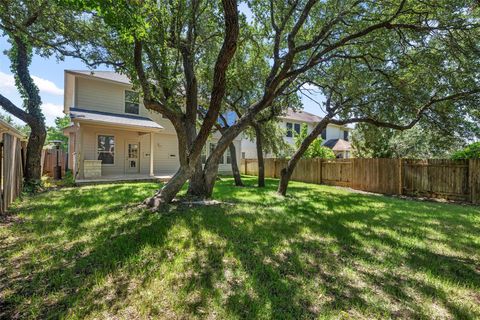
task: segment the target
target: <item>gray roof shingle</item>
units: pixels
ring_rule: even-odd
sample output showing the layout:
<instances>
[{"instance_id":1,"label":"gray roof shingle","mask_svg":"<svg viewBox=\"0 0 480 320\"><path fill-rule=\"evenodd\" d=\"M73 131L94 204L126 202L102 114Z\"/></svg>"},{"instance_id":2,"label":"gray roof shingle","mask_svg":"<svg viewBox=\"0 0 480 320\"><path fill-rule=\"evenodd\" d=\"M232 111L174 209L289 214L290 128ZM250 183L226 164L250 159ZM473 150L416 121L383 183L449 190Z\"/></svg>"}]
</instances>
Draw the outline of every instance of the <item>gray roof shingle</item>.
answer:
<instances>
[{"instance_id":1,"label":"gray roof shingle","mask_svg":"<svg viewBox=\"0 0 480 320\"><path fill-rule=\"evenodd\" d=\"M342 139L332 139L328 140L322 145L329 148L333 150L334 151L348 151L351 149L351 145L350 142L347 141Z\"/></svg>"},{"instance_id":2,"label":"gray roof shingle","mask_svg":"<svg viewBox=\"0 0 480 320\"><path fill-rule=\"evenodd\" d=\"M282 116L281 118L288 120L290 120L302 122L315 123L319 122L323 119L322 118L318 116L308 112L302 111L293 111L290 107L287 111L286 115Z\"/></svg>"},{"instance_id":3,"label":"gray roof shingle","mask_svg":"<svg viewBox=\"0 0 480 320\"><path fill-rule=\"evenodd\" d=\"M70 116L72 120L84 120L94 122L100 122L108 124L123 125L128 126L143 127L153 129L163 129L163 127L157 123L148 118L138 116L130 115L115 114L104 112L88 110L77 108L70 108Z\"/></svg>"}]
</instances>

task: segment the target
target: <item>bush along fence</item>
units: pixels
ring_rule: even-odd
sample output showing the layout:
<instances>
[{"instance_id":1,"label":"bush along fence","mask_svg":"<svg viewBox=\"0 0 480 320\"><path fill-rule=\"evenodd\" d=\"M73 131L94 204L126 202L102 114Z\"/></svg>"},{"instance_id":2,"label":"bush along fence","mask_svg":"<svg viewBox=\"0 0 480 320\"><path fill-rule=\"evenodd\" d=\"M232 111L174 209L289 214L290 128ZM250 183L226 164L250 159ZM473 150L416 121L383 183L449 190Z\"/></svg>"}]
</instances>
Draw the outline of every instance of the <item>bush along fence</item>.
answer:
<instances>
[{"instance_id":1,"label":"bush along fence","mask_svg":"<svg viewBox=\"0 0 480 320\"><path fill-rule=\"evenodd\" d=\"M12 202L21 194L23 186L23 170L25 163L26 137L20 132L3 121L0 121L0 203L0 214L4 213Z\"/></svg>"},{"instance_id":2,"label":"bush along fence","mask_svg":"<svg viewBox=\"0 0 480 320\"><path fill-rule=\"evenodd\" d=\"M365 159L356 158L331 160L317 159L304 159L300 160L292 176L292 180L310 183L348 187L359 190L392 195L402 195L418 197L439 198L480 204L480 160L448 160L440 159L422 160L400 159ZM285 168L288 160L284 159L270 159L265 159L265 177L280 178L280 171ZM258 161L254 159L242 159L241 166L241 173L248 175L258 175Z\"/></svg>"}]
</instances>

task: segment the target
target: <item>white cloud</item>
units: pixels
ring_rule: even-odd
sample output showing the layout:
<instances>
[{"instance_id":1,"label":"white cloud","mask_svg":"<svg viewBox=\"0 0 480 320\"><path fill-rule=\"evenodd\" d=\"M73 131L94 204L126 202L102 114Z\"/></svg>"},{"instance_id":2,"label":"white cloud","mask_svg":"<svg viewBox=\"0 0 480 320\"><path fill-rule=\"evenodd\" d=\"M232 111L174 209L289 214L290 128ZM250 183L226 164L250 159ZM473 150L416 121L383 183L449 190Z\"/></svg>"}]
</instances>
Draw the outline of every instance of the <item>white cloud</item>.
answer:
<instances>
[{"instance_id":1,"label":"white cloud","mask_svg":"<svg viewBox=\"0 0 480 320\"><path fill-rule=\"evenodd\" d=\"M46 102L42 104L42 110L45 117L46 118L48 123L51 123L57 117L63 117L64 115L63 110L63 106L61 105L48 102Z\"/></svg>"},{"instance_id":2,"label":"white cloud","mask_svg":"<svg viewBox=\"0 0 480 320\"><path fill-rule=\"evenodd\" d=\"M63 89L59 88L56 84L51 81L35 76L32 76L32 78L39 89L41 93L56 95L61 96L63 95Z\"/></svg>"},{"instance_id":3,"label":"white cloud","mask_svg":"<svg viewBox=\"0 0 480 320\"><path fill-rule=\"evenodd\" d=\"M9 93L16 89L15 87L15 83L13 75L4 73L0 71L0 90L5 93Z\"/></svg>"},{"instance_id":4,"label":"white cloud","mask_svg":"<svg viewBox=\"0 0 480 320\"><path fill-rule=\"evenodd\" d=\"M46 94L58 96L63 96L63 90L59 88L51 81L34 76L32 77L40 90L41 97L43 102L41 108L46 120L46 124L53 127L55 118L64 116L63 107L60 97L47 97ZM12 102L18 106L21 106L23 102L15 86L14 78L12 74L8 74L0 71L0 93L5 94ZM17 123L24 123L18 120ZM48 102L48 100L52 101L52 98L54 102ZM5 111L0 108L0 112ZM60 102L58 105L56 102Z\"/></svg>"},{"instance_id":5,"label":"white cloud","mask_svg":"<svg viewBox=\"0 0 480 320\"><path fill-rule=\"evenodd\" d=\"M32 78L39 89L41 94L50 94L59 96L63 96L63 89L59 88L55 83L49 80L36 76L32 76ZM14 90L16 90L14 78L12 74L8 74L0 71L0 89L5 93L10 93Z\"/></svg>"}]
</instances>

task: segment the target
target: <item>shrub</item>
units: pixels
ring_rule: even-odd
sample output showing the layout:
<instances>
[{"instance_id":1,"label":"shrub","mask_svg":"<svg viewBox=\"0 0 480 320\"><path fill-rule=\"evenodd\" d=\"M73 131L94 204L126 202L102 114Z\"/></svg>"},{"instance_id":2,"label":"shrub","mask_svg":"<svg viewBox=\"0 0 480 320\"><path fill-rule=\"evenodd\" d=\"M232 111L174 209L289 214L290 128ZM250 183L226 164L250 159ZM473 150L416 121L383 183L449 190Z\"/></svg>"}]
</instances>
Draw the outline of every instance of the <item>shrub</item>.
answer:
<instances>
[{"instance_id":1,"label":"shrub","mask_svg":"<svg viewBox=\"0 0 480 320\"><path fill-rule=\"evenodd\" d=\"M303 158L313 158L332 159L336 159L334 152L329 148L322 145L323 140L321 138L317 138L308 148L306 152L304 153ZM301 145L302 141L308 136L307 130L307 126L303 123L300 133L296 135L295 139L295 143L297 148Z\"/></svg>"},{"instance_id":2,"label":"shrub","mask_svg":"<svg viewBox=\"0 0 480 320\"><path fill-rule=\"evenodd\" d=\"M480 159L480 142L476 142L471 144L464 149L456 152L454 153L453 154L451 158L455 160L466 159Z\"/></svg>"}]
</instances>

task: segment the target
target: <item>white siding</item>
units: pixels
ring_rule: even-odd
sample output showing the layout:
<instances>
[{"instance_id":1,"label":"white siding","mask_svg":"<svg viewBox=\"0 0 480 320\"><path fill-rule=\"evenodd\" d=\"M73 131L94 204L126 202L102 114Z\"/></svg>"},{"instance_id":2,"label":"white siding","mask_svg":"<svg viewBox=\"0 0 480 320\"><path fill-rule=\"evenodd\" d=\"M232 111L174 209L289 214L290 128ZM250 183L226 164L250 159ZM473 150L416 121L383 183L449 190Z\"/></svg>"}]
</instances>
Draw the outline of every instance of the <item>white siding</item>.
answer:
<instances>
[{"instance_id":1,"label":"white siding","mask_svg":"<svg viewBox=\"0 0 480 320\"><path fill-rule=\"evenodd\" d=\"M92 78L88 78L77 76L75 83L75 107L83 109L110 113L128 115L125 111L125 102L124 100L125 90L131 90L131 86ZM164 118L158 113L148 110L140 102L139 112L138 116L147 117L158 123L163 127L165 133L175 133L174 128L169 120Z\"/></svg>"},{"instance_id":2,"label":"white siding","mask_svg":"<svg viewBox=\"0 0 480 320\"><path fill-rule=\"evenodd\" d=\"M84 160L96 160L98 156L97 151L97 135L113 135L115 138L115 146L114 165L102 165L102 175L117 175L126 173L126 146L129 141L138 142L140 146L139 173L145 174L149 173L150 133L141 133L97 126L81 126L83 137L83 144ZM172 135L155 133L154 148L154 174L171 174L175 172L178 167L178 150L176 137Z\"/></svg>"},{"instance_id":3,"label":"white siding","mask_svg":"<svg viewBox=\"0 0 480 320\"><path fill-rule=\"evenodd\" d=\"M251 141L248 139L244 138L241 142L241 153L244 154L244 158L249 159L255 159L257 158L257 154L255 141Z\"/></svg>"},{"instance_id":4,"label":"white siding","mask_svg":"<svg viewBox=\"0 0 480 320\"><path fill-rule=\"evenodd\" d=\"M307 124L307 133L311 133L314 128L316 124L312 123L303 123L302 122L285 119L278 123L280 127L285 130L285 134L283 138L285 142L289 144L295 148L295 137L286 137L287 123L291 123L293 124L298 123L302 125ZM256 143L254 138L253 141L251 141L243 136L241 143L242 149L242 153L245 153L245 158L250 159L257 159ZM344 131L349 129L342 127L338 126L329 124L326 130L326 139L324 139L324 142L331 139L344 139ZM270 157L274 155L266 155L266 157Z\"/></svg>"},{"instance_id":5,"label":"white siding","mask_svg":"<svg viewBox=\"0 0 480 320\"><path fill-rule=\"evenodd\" d=\"M344 137L344 129L337 126L332 125L328 125L330 126L327 126L327 135L326 140L335 139L343 139Z\"/></svg>"},{"instance_id":6,"label":"white siding","mask_svg":"<svg viewBox=\"0 0 480 320\"><path fill-rule=\"evenodd\" d=\"M104 112L124 114L124 90L130 87L122 85L104 81L90 79L81 77L76 77L76 84L75 107L79 108Z\"/></svg>"}]
</instances>

